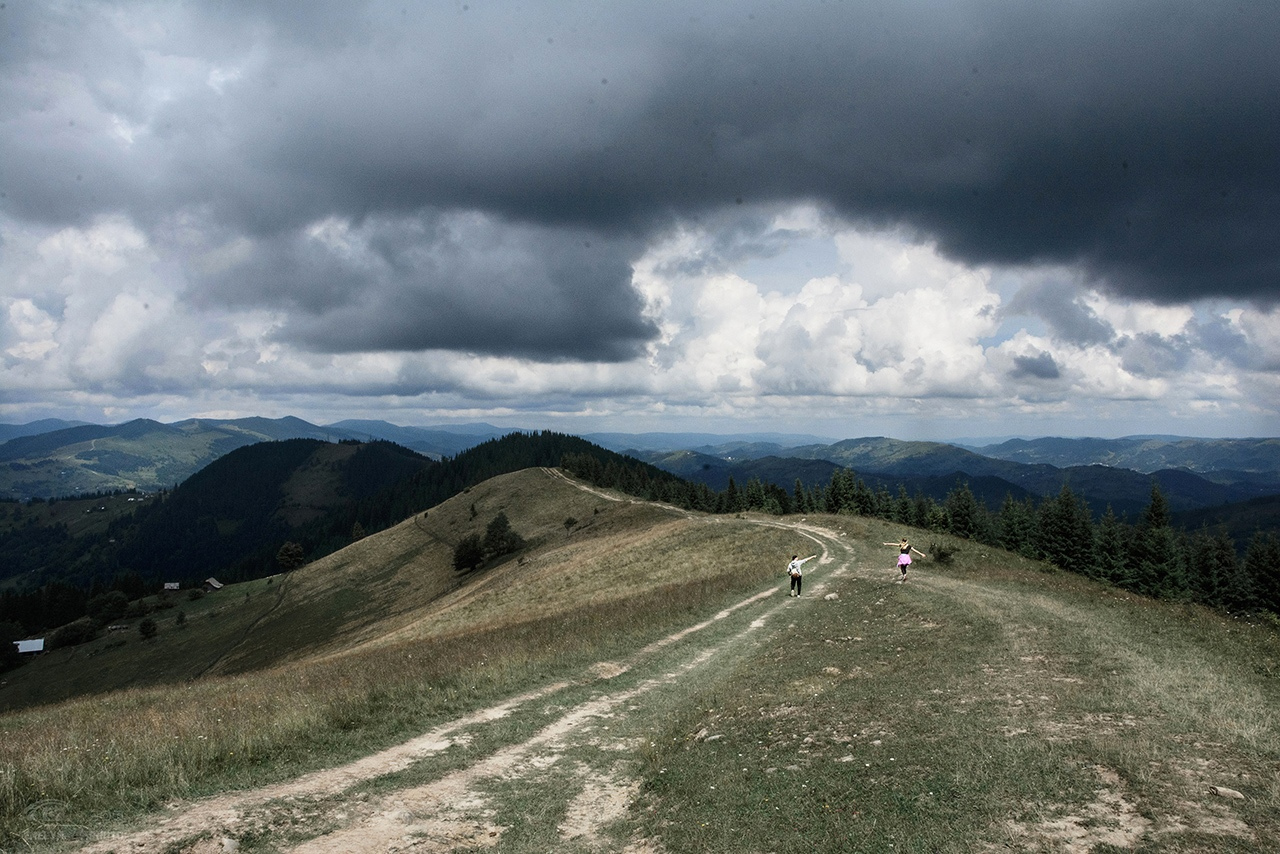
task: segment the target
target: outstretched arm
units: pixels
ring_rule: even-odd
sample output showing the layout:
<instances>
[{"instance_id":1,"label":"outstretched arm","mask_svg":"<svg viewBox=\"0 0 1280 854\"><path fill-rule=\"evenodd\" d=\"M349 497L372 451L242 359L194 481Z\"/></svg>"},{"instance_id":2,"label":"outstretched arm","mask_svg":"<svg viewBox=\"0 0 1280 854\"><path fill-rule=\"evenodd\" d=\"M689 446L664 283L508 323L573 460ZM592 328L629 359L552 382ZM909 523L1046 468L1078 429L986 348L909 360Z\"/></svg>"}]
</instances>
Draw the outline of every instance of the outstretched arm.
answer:
<instances>
[{"instance_id":1,"label":"outstretched arm","mask_svg":"<svg viewBox=\"0 0 1280 854\"><path fill-rule=\"evenodd\" d=\"M927 558L926 554L920 551L913 546L911 549L913 551L918 555L923 558Z\"/></svg>"}]
</instances>

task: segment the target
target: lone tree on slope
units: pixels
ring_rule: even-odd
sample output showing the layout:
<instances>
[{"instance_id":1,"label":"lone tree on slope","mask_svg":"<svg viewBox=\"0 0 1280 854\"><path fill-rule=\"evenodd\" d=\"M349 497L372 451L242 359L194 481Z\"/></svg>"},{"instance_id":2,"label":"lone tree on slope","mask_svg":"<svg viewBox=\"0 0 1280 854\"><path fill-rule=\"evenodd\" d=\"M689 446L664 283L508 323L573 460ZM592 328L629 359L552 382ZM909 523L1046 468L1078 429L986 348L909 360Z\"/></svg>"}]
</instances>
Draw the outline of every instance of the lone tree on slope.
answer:
<instances>
[{"instance_id":1,"label":"lone tree on slope","mask_svg":"<svg viewBox=\"0 0 1280 854\"><path fill-rule=\"evenodd\" d=\"M282 545L276 556L277 563L284 571L289 572L303 565L305 561L305 555L302 546L295 542L289 541Z\"/></svg>"}]
</instances>

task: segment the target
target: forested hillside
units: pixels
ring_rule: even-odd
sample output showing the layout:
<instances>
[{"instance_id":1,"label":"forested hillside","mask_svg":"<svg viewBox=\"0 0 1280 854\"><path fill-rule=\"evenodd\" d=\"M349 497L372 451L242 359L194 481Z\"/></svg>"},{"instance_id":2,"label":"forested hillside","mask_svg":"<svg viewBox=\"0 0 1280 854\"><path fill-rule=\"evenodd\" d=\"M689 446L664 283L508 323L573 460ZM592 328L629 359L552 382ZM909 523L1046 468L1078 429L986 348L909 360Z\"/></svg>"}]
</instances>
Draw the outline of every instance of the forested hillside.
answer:
<instances>
[{"instance_id":1,"label":"forested hillside","mask_svg":"<svg viewBox=\"0 0 1280 854\"><path fill-rule=\"evenodd\" d=\"M190 587L213 575L223 582L255 579L288 568L278 561L282 547L291 542L298 560L310 561L331 553L363 535L379 531L497 475L533 467L558 466L567 455L591 458L609 470L642 472L629 482L682 482L670 474L564 434L516 433L483 443L455 457L436 462L387 441L328 443L310 438L261 443L233 451L210 464L174 489L109 522L105 527L77 537L60 517L43 517L43 525L35 522L40 504L8 503L10 516L0 543L0 562L9 586L0 597L0 621L17 622L27 633L45 630L81 617L92 599L115 589L134 599L170 581Z\"/></svg>"},{"instance_id":2,"label":"forested hillside","mask_svg":"<svg viewBox=\"0 0 1280 854\"><path fill-rule=\"evenodd\" d=\"M286 540L305 543L307 554L327 553L352 541L356 509L372 503L432 462L415 453L386 442L333 444L309 438L249 445L219 458L173 490L139 503L135 512L113 519L103 531L72 536L66 522L12 526L0 541L0 554L11 586L0 602L0 619L16 619L31 631L60 624L81 615L88 600L113 588L134 597L156 589L162 582L197 583L212 575L228 581L254 578L277 571L276 554Z\"/></svg>"}]
</instances>

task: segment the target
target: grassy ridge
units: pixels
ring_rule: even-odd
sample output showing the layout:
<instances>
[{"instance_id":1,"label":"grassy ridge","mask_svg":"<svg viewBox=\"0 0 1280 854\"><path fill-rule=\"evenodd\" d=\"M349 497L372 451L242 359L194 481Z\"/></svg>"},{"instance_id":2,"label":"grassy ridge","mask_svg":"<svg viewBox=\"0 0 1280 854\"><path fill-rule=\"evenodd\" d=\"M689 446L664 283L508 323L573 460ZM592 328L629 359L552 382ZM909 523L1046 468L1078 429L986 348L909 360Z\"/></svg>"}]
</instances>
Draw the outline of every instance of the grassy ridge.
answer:
<instances>
[{"instance_id":1,"label":"grassy ridge","mask_svg":"<svg viewBox=\"0 0 1280 854\"><path fill-rule=\"evenodd\" d=\"M206 674L231 674L269 667L324 650L342 650L358 643L386 636L412 622L424 619L423 609L444 595L488 576L459 577L452 569L452 549L463 536L483 529L497 512L505 511L530 543L529 557L615 529L645 528L664 513L642 505L625 505L593 496L534 470L491 480L442 505L285 576L238 584L194 602L183 594L174 598L172 607L152 615L160 629L156 639L142 642L132 620L128 631L107 635L80 647L56 651L5 675L0 708L13 708L127 687L142 687L191 679ZM570 531L562 524L571 514L583 520ZM177 624L181 612L186 626Z\"/></svg>"},{"instance_id":2,"label":"grassy ridge","mask_svg":"<svg viewBox=\"0 0 1280 854\"><path fill-rule=\"evenodd\" d=\"M319 561L274 585L280 601L266 613L243 611L241 637L227 643L216 669L235 672L172 687L139 688L0 716L0 849L54 827L63 840L173 800L282 779L365 754L530 686L576 674L599 657L625 653L689 622L776 573L776 556L795 540L788 532L728 520L707 537L700 526L667 509L597 498L535 470L496 479L391 532L358 543L352 554ZM449 564L450 540L486 523L501 508L535 542L523 567L514 560L474 578L456 578ZM580 558L594 543L616 543L622 537L643 555L631 572L649 574L648 584L622 583L604 558L587 567ZM575 579L571 596L548 595L530 609L500 591L532 588L520 575L535 566L541 577ZM203 601L230 604L263 599L260 582L231 586ZM332 604L342 591L355 591L363 574L374 577L345 611ZM695 540L702 559L673 564L662 557L688 551ZM214 642L202 619L188 618L188 630ZM132 655L159 655L163 646L136 647ZM574 511L585 521L569 530L563 522ZM468 591L482 584L494 591L483 598ZM292 635L305 635L310 645L282 642ZM488 599L495 604L489 612L474 603ZM160 641L178 630L165 626Z\"/></svg>"},{"instance_id":3,"label":"grassy ridge","mask_svg":"<svg viewBox=\"0 0 1280 854\"><path fill-rule=\"evenodd\" d=\"M948 567L921 561L905 585L894 584L898 526L842 515L808 520L837 531L830 548L848 574L815 578L754 640L688 687L646 695L643 746L618 761L640 780L641 793L619 833L650 838L666 852L948 851L1009 850L1268 851L1280 847L1280 641L1274 627L1234 621L1203 610L1131 596L984 546L947 540L958 556ZM138 689L0 716L0 848L71 838L173 800L279 780L355 758L522 691L578 676L591 663L619 658L769 584L781 585L779 557L813 544L771 519L701 518L645 503L607 500L533 470L496 479L269 586L229 590L220 617L188 619L194 634L242 609L239 638L227 638L209 676L181 686ZM452 545L502 511L531 545L517 558L461 578L450 567ZM544 850L555 837L564 792L513 787L511 814L547 816L502 838L502 851ZM496 730L495 739L520 739L543 719L535 713ZM1240 790L1244 801L1207 794L1214 785Z\"/></svg>"},{"instance_id":4,"label":"grassy ridge","mask_svg":"<svg viewBox=\"0 0 1280 854\"><path fill-rule=\"evenodd\" d=\"M891 584L892 568L885 566L882 580L834 579L838 602L813 603L778 639L682 705L644 758L644 832L662 839L669 851L727 852L1068 850L1267 851L1280 843L1280 686L1276 666L1280 645L1273 627L1240 623L1211 613L1101 590L1075 577L1023 569L1016 558L969 545L953 567L917 570L907 585ZM874 546L898 533L873 521L853 547L858 561L873 566L893 560ZM1226 800L1209 793L1213 784L1245 792L1246 800Z\"/></svg>"}]
</instances>

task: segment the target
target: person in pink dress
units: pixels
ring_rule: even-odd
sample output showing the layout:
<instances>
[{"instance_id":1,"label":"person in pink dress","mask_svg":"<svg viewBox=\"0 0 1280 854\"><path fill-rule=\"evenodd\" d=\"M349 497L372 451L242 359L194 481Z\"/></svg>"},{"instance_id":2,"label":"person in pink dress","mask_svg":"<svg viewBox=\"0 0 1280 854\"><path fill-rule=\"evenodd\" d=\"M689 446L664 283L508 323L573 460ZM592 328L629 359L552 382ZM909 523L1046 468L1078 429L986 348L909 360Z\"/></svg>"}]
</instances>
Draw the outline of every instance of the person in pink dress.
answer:
<instances>
[{"instance_id":1,"label":"person in pink dress","mask_svg":"<svg viewBox=\"0 0 1280 854\"><path fill-rule=\"evenodd\" d=\"M927 555L911 546L907 538L903 537L898 543L888 542L882 545L898 547L900 553L898 559L897 566L901 573L901 576L898 581L900 583L906 580L908 568L912 562L910 553L914 552L922 558L926 558Z\"/></svg>"}]
</instances>

